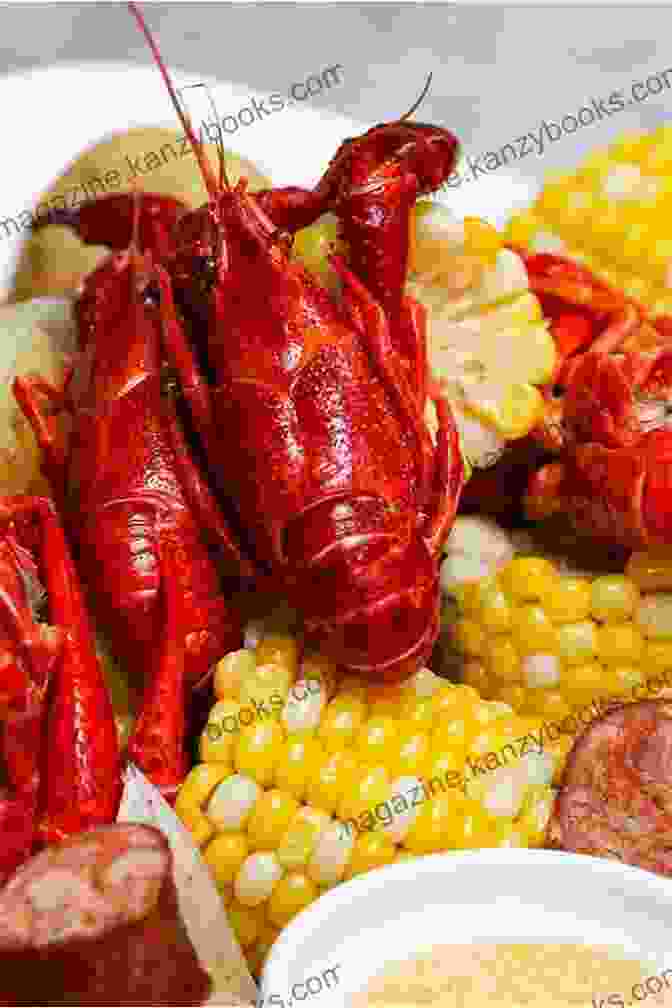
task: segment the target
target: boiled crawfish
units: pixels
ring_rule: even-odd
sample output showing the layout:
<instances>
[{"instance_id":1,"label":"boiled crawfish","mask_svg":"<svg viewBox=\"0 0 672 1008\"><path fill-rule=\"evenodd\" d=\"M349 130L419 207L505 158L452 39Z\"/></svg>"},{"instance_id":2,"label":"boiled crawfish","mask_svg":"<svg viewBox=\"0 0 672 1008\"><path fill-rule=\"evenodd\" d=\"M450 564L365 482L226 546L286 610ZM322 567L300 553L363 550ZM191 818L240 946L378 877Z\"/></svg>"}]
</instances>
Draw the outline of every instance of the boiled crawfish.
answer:
<instances>
[{"instance_id":1,"label":"boiled crawfish","mask_svg":"<svg viewBox=\"0 0 672 1008\"><path fill-rule=\"evenodd\" d=\"M438 556L454 515L464 475L457 435L447 404L436 397L439 430L435 446L423 419L427 389L424 315L421 307L403 299L410 207L419 192L439 185L452 169L457 145L453 136L440 128L401 123L380 126L342 147L315 193L288 199L286 192L249 195L244 180L231 189L222 168L218 185L180 105L156 47L139 12L135 11L199 162L210 197L207 205L180 218L173 233L174 250L157 268L166 355L176 371L217 492L237 533L229 539L259 580L269 579L305 617L307 628L338 661L365 674L387 679L402 678L429 655L438 631ZM330 209L339 213L350 238L350 256L365 276L357 278L337 256L332 262L344 289L339 303L290 255L292 231ZM367 287L378 276L378 294L384 289L382 268L394 274L385 311ZM104 229L90 209L87 228L100 242ZM365 230L357 230L358 215L367 219ZM101 223L110 204L100 200Z\"/></svg>"},{"instance_id":2,"label":"boiled crawfish","mask_svg":"<svg viewBox=\"0 0 672 1008\"><path fill-rule=\"evenodd\" d=\"M36 848L55 842L81 830L115 821L121 794L120 757L114 716L74 565L53 505L44 498L0 497L0 719L0 751L6 779L0 798L0 880L4 880Z\"/></svg>"},{"instance_id":3,"label":"boiled crawfish","mask_svg":"<svg viewBox=\"0 0 672 1008\"><path fill-rule=\"evenodd\" d=\"M76 540L78 565L95 598L101 621L109 633L113 652L126 668L143 706L128 751L149 777L171 798L187 769L185 711L187 687L206 684L214 662L240 644L240 625L223 597L215 560L203 537L207 534L220 545L228 536L210 492L188 452L172 399L162 392L162 325L159 311L145 293L156 280L151 255L137 252L137 238L128 251L107 258L88 278L76 307L80 356L58 389L33 376L15 380L15 396L33 425L43 453L43 469ZM63 450L55 409L67 409L73 417L67 452Z\"/></svg>"}]
</instances>

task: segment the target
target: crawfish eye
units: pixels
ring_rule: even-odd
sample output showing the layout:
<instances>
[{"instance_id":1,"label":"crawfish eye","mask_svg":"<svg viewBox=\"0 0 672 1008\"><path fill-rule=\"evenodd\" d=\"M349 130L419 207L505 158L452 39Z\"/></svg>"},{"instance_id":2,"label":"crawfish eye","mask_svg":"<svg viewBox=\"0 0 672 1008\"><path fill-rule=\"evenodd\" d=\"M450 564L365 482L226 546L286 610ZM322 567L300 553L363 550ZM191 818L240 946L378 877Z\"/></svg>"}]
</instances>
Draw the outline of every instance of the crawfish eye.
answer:
<instances>
[{"instance_id":1,"label":"crawfish eye","mask_svg":"<svg viewBox=\"0 0 672 1008\"><path fill-rule=\"evenodd\" d=\"M566 391L564 386L560 384L555 384L552 389L552 394L553 398L561 398L565 395L565 391Z\"/></svg>"}]
</instances>

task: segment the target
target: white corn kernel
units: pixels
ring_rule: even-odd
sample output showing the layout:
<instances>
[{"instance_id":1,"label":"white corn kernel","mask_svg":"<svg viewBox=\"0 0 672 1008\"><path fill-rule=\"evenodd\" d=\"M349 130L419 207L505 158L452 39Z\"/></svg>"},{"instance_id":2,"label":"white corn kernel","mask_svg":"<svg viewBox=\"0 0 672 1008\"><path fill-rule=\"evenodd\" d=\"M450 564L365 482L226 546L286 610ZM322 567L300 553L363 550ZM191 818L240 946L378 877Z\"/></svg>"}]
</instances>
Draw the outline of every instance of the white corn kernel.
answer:
<instances>
[{"instance_id":1,"label":"white corn kernel","mask_svg":"<svg viewBox=\"0 0 672 1008\"><path fill-rule=\"evenodd\" d=\"M341 880L351 856L354 844L354 831L350 831L343 823L336 821L327 827L321 835L308 865L308 875L315 882L321 885L333 884Z\"/></svg>"},{"instance_id":2,"label":"white corn kernel","mask_svg":"<svg viewBox=\"0 0 672 1008\"><path fill-rule=\"evenodd\" d=\"M608 198L615 200L632 198L637 195L637 191L643 178L639 166L629 163L615 165L611 168L602 185L603 194Z\"/></svg>"},{"instance_id":3,"label":"white corn kernel","mask_svg":"<svg viewBox=\"0 0 672 1008\"><path fill-rule=\"evenodd\" d=\"M514 818L520 810L523 802L525 787L520 775L515 772L513 768L501 767L491 773L492 779L483 796L482 803L485 810L494 816L500 816L508 818Z\"/></svg>"},{"instance_id":4,"label":"white corn kernel","mask_svg":"<svg viewBox=\"0 0 672 1008\"><path fill-rule=\"evenodd\" d=\"M250 777L240 774L232 774L219 784L212 795L206 809L207 818L220 830L225 831L242 831L251 812L262 792L258 784Z\"/></svg>"},{"instance_id":5,"label":"white corn kernel","mask_svg":"<svg viewBox=\"0 0 672 1008\"><path fill-rule=\"evenodd\" d=\"M248 856L239 869L234 882L234 893L237 901L243 906L254 907L258 906L269 899L276 884L282 877L284 873L283 869L275 854L270 852L257 852Z\"/></svg>"},{"instance_id":6,"label":"white corn kernel","mask_svg":"<svg viewBox=\"0 0 672 1008\"><path fill-rule=\"evenodd\" d=\"M542 688L556 685L560 680L560 663L558 657L552 654L537 653L526 656L522 662L522 669L525 683L530 688Z\"/></svg>"},{"instance_id":7,"label":"white corn kernel","mask_svg":"<svg viewBox=\"0 0 672 1008\"><path fill-rule=\"evenodd\" d=\"M282 722L288 734L303 732L315 732L319 726L322 713L325 704L326 694L324 684L316 680L298 679L291 688L281 715Z\"/></svg>"},{"instance_id":8,"label":"white corn kernel","mask_svg":"<svg viewBox=\"0 0 672 1008\"><path fill-rule=\"evenodd\" d=\"M519 763L521 771L525 776L527 786L537 785L542 786L550 785L554 774L554 762L553 758L549 753L543 752L529 752L521 756Z\"/></svg>"},{"instance_id":9,"label":"white corn kernel","mask_svg":"<svg viewBox=\"0 0 672 1008\"><path fill-rule=\"evenodd\" d=\"M394 803L391 804L393 819L390 824L383 827L383 832L395 843L402 843L409 832L418 814L418 808L413 806L412 802L408 800L407 796L422 794L422 782L417 776L407 775L395 779L390 786L390 795L393 799L396 796L403 797L407 808L399 812L394 812Z\"/></svg>"}]
</instances>

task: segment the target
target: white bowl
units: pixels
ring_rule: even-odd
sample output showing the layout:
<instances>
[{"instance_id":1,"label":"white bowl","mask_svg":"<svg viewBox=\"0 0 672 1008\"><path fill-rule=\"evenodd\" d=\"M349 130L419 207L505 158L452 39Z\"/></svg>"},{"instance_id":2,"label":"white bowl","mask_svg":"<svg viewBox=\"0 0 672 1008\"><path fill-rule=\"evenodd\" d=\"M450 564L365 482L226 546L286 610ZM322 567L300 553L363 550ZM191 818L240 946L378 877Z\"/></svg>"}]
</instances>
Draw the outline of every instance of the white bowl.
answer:
<instances>
[{"instance_id":1,"label":"white bowl","mask_svg":"<svg viewBox=\"0 0 672 1008\"><path fill-rule=\"evenodd\" d=\"M461 944L475 942L551 942L605 944L621 946L626 956L638 959L651 968L651 975L672 965L668 942L672 927L672 881L618 862L553 851L511 849L440 854L382 868L333 888L296 917L280 935L263 970L261 993L265 1007L289 1008L305 1000L313 1008L340 1008L389 962L416 957L433 944Z\"/></svg>"}]
</instances>

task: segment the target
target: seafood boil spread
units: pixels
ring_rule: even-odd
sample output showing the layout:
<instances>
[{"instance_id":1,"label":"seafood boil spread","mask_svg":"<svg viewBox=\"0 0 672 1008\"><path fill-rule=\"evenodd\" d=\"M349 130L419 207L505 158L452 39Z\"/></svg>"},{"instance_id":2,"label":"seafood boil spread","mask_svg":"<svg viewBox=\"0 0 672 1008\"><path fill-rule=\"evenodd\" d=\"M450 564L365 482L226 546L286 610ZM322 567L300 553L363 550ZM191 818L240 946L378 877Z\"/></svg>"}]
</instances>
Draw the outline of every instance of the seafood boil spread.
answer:
<instances>
[{"instance_id":1,"label":"seafood boil spread","mask_svg":"<svg viewBox=\"0 0 672 1008\"><path fill-rule=\"evenodd\" d=\"M459 141L444 127L416 121L418 109L341 143L314 188L275 187L252 165L197 136L140 12L131 4L194 158L153 190L151 174L130 190L36 218L18 269L14 302L0 308L0 326L18 346L0 410L5 446L0 452L0 1004L202 1004L212 988L181 915L166 838L157 827L117 821L127 765L137 767L175 810L207 866L252 974L258 978L272 945L290 921L332 887L376 868L438 852L487 848L550 848L608 858L672 877L672 424L672 331L660 271L606 257L598 240L600 213L626 214L633 206L604 181L626 163L651 178L672 150L668 129L622 138L575 173L545 186L531 210L515 214L503 232L476 216L460 220L434 196L456 168ZM570 195L580 188L585 221L572 233ZM109 154L109 140L82 155L88 165ZM114 140L137 145L153 133L135 130ZM534 235L554 233L556 252L545 251Z\"/></svg>"}]
</instances>

